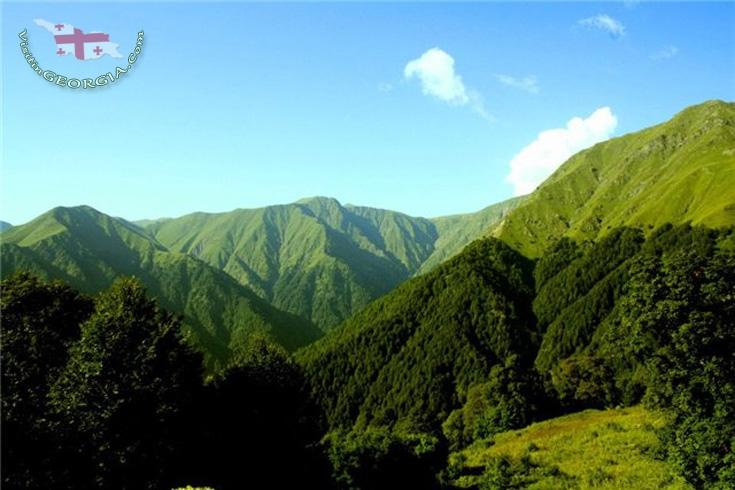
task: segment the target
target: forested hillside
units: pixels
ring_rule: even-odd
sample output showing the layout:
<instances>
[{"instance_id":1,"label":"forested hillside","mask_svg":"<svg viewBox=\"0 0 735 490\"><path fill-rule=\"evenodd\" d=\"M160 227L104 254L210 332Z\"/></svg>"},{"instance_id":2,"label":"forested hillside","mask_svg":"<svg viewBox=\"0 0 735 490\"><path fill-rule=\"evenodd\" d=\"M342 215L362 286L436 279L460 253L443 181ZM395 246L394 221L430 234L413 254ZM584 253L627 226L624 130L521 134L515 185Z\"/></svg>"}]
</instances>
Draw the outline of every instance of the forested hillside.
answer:
<instances>
[{"instance_id":1,"label":"forested hillside","mask_svg":"<svg viewBox=\"0 0 735 490\"><path fill-rule=\"evenodd\" d=\"M496 239L480 240L428 275L414 279L362 311L336 331L297 354L334 431L352 433L350 444L360 446L361 436L370 448L374 430L387 430L402 437L419 434L436 437L455 449L535 421L588 408L604 408L643 402L672 413L672 428L664 437L673 463L693 484L729 480L733 463L716 458L735 434L732 413L735 385L722 380L733 379L735 365L731 353L735 346L735 230L663 225L646 238L640 229L617 228L595 243L562 239L534 264Z\"/></svg>"},{"instance_id":2,"label":"forested hillside","mask_svg":"<svg viewBox=\"0 0 735 490\"><path fill-rule=\"evenodd\" d=\"M534 346L539 340L530 306L533 294L532 263L496 239L475 242L461 254L427 275L415 278L369 306L347 322L336 332L298 354L333 425L347 427L353 424L396 426L412 430L438 430L452 409L464 400L470 387L489 378L493 368L502 367L510 356L516 356L518 365L532 361Z\"/></svg>"}]
</instances>

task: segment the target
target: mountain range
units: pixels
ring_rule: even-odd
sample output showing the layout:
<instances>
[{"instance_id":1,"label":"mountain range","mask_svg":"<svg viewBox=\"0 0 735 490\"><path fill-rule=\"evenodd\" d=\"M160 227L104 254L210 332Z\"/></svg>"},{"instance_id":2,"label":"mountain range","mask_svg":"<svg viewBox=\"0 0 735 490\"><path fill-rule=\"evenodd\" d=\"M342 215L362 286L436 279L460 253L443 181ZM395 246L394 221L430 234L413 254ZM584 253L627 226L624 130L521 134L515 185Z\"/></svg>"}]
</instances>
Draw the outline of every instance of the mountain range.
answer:
<instances>
[{"instance_id":1,"label":"mountain range","mask_svg":"<svg viewBox=\"0 0 735 490\"><path fill-rule=\"evenodd\" d=\"M86 293L105 291L118 276L131 275L140 278L163 306L184 316L189 338L205 352L208 367L216 370L251 332L262 332L291 351L314 341L367 304L425 268L459 252L461 248L518 205L523 199L513 199L470 214L431 220L373 208L344 206L334 199L316 197L291 204L217 214L198 213L175 219L161 219L135 223L112 217L87 206L55 208L28 223L5 230L0 237L1 267L4 275L27 269L46 279L59 279Z\"/></svg>"},{"instance_id":2,"label":"mountain range","mask_svg":"<svg viewBox=\"0 0 735 490\"><path fill-rule=\"evenodd\" d=\"M380 209L340 204L337 200L318 196L289 204L212 214L196 213L177 218L146 220L134 223L108 216L87 206L54 209L25 224L1 232L3 275L28 268L44 277L64 280L84 292L102 291L119 275L138 275L165 306L184 316L193 340L207 352L210 366L223 362L249 332L261 330L292 351L307 344L341 324L372 301L413 277L430 272L479 237L495 236L526 257L535 258L562 237L594 242L622 225L649 230L664 223L691 223L717 227L735 223L735 146L735 104L713 101L686 109L666 123L599 144L572 157L532 194L495 204L475 213L428 219Z\"/></svg>"},{"instance_id":3,"label":"mountain range","mask_svg":"<svg viewBox=\"0 0 735 490\"><path fill-rule=\"evenodd\" d=\"M466 245L487 230L524 200L517 198L488 207L476 213L435 219L416 218L397 212L341 204L335 199L316 197L290 204L218 214L197 213L179 218L153 222L144 227L152 237L172 251L185 253L225 272L277 307L309 319L325 331L332 329L374 299L388 292L407 279L436 265L460 251Z\"/></svg>"},{"instance_id":4,"label":"mountain range","mask_svg":"<svg viewBox=\"0 0 735 490\"><path fill-rule=\"evenodd\" d=\"M713 101L686 109L661 125L603 142L572 157L530 195L496 204L476 213L428 219L316 197L284 205L129 222L84 206L52 209L26 224L7 228L0 233L0 269L4 276L25 270L46 280L58 279L94 298L23 275L3 280L3 427L15 427L15 458L14 476L3 473L4 482L44 480L46 470L54 487L69 474L81 481L115 481L128 474L147 482L126 487L158 488L159 463L171 455L169 489L190 482L239 489L257 473L270 484L282 475L321 489L600 487L732 488L735 405L735 322L735 104ZM150 430L130 430L130 419L161 427L161 437L146 446ZM202 384L201 358L183 346L178 331L203 354L207 382ZM175 322L144 297L146 292L183 321ZM650 412L636 408L595 413L587 410L634 406L645 400ZM257 471L241 471L240 461L257 461ZM119 455L142 455L146 463L130 463ZM94 464L70 467L66 454L81 464L97 457ZM30 410L7 410L16 401ZM199 446L213 449L202 459ZM162 426L162 412L174 418Z\"/></svg>"}]
</instances>

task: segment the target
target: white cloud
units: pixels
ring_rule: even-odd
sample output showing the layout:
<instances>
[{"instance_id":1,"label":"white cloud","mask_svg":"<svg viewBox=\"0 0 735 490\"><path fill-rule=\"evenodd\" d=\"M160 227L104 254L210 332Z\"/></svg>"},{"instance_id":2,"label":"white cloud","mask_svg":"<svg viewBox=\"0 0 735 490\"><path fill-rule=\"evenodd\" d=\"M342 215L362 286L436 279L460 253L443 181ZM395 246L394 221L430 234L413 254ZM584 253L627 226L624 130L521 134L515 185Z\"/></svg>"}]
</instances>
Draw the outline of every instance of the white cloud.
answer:
<instances>
[{"instance_id":1,"label":"white cloud","mask_svg":"<svg viewBox=\"0 0 735 490\"><path fill-rule=\"evenodd\" d=\"M411 79L415 77L420 80L423 94L435 97L441 100L457 105L468 105L475 113L488 120L490 116L484 106L484 97L479 92L467 89L463 82L461 76L455 72L455 61L452 56L439 48L435 47L424 52L419 58L409 61L404 68L404 79Z\"/></svg>"},{"instance_id":2,"label":"white cloud","mask_svg":"<svg viewBox=\"0 0 735 490\"><path fill-rule=\"evenodd\" d=\"M578 24L603 30L609 33L613 37L621 37L625 35L625 27L621 22L604 14L598 14L600 15L580 20Z\"/></svg>"},{"instance_id":3,"label":"white cloud","mask_svg":"<svg viewBox=\"0 0 735 490\"><path fill-rule=\"evenodd\" d=\"M610 137L617 125L617 119L609 107L604 107L597 110L586 119L575 117L568 122L565 128L552 129L541 132L535 140L514 156L510 163L511 173L506 177L506 181L514 185L514 194L518 196L530 193L542 182L554 172L559 166L576 153Z\"/></svg>"},{"instance_id":4,"label":"white cloud","mask_svg":"<svg viewBox=\"0 0 735 490\"><path fill-rule=\"evenodd\" d=\"M523 90L533 94L538 94L539 90L537 78L534 76L528 76L521 79L517 79L509 75L497 74L496 77L502 84Z\"/></svg>"},{"instance_id":5,"label":"white cloud","mask_svg":"<svg viewBox=\"0 0 735 490\"><path fill-rule=\"evenodd\" d=\"M454 66L455 62L452 56L438 48L432 48L423 53L420 58L408 62L404 69L404 75L407 80L417 76L421 82L422 90L425 95L430 95L449 102L460 104L465 104L469 102L469 98L461 77L455 71Z\"/></svg>"},{"instance_id":6,"label":"white cloud","mask_svg":"<svg viewBox=\"0 0 735 490\"><path fill-rule=\"evenodd\" d=\"M670 59L677 55L679 51L677 47L672 45L668 45L663 47L659 50L651 55L650 58L653 60L663 60Z\"/></svg>"}]
</instances>

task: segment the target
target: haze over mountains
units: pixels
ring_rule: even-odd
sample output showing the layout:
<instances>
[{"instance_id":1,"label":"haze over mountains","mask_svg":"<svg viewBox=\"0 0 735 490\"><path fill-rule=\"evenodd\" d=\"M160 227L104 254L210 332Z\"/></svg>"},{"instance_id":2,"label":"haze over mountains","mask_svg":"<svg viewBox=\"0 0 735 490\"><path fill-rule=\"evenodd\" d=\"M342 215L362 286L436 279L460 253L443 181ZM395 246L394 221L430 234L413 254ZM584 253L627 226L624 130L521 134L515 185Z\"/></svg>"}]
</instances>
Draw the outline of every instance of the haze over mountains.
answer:
<instances>
[{"instance_id":1,"label":"haze over mountains","mask_svg":"<svg viewBox=\"0 0 735 490\"><path fill-rule=\"evenodd\" d=\"M184 315L196 342L209 352L212 361L223 362L246 333L256 330L265 332L292 351L331 330L369 303L413 276L430 271L476 238L492 234L528 257L536 257L558 238L595 239L624 224L649 229L665 222L722 226L735 223L735 147L735 104L713 101L686 109L666 123L602 143L571 158L531 195L492 205L476 213L430 219L412 217L396 212L341 204L334 199L319 197L288 204L214 214L198 213L172 219L142 221L135 224L108 216L89 207L57 208L24 225L12 227L2 233L2 269L4 275L27 268L46 278L59 278L86 292L103 290L119 275L137 275L170 309Z\"/></svg>"}]
</instances>

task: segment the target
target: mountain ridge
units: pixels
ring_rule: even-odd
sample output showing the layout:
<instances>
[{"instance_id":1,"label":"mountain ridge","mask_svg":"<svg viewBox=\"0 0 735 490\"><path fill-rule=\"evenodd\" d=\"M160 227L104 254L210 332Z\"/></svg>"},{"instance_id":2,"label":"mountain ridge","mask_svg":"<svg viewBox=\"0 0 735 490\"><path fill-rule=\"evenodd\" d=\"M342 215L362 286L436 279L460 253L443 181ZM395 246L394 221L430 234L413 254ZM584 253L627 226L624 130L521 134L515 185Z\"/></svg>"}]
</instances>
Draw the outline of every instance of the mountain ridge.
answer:
<instances>
[{"instance_id":1,"label":"mountain ridge","mask_svg":"<svg viewBox=\"0 0 735 490\"><path fill-rule=\"evenodd\" d=\"M321 336L317 329L306 320L276 309L226 274L188 255L172 252L151 238L140 228L128 222L103 214L87 205L73 208L57 207L29 223L4 232L1 255L3 275L21 270L29 270L47 279L60 279L83 292L94 293L104 290L118 277L126 275L140 278L148 288L151 295L156 296L164 307L184 316L189 338L204 351L209 369L225 364L231 353L251 333L260 331L291 351Z\"/></svg>"},{"instance_id":2,"label":"mountain ridge","mask_svg":"<svg viewBox=\"0 0 735 490\"><path fill-rule=\"evenodd\" d=\"M143 229L172 250L193 255L222 270L280 308L308 318L327 332L374 299L386 293L408 278L426 271L459 252L463 247L489 229L507 210L523 200L517 199L496 204L476 213L434 219L418 218L394 211L353 205L342 205L337 199L317 196L290 203L251 209L238 209L224 213L194 213L177 218L154 221ZM446 235L455 234L450 240L440 241L438 228Z\"/></svg>"},{"instance_id":3,"label":"mountain ridge","mask_svg":"<svg viewBox=\"0 0 735 490\"><path fill-rule=\"evenodd\" d=\"M600 143L573 156L536 189L521 206L495 227L491 233L528 256L537 256L555 240L564 236L582 240L599 238L608 230L621 226L652 228L667 223L680 224L687 221L710 226L725 226L735 222L735 197L727 191L735 185L735 113L735 102L709 101L683 110L666 122Z\"/></svg>"}]
</instances>

